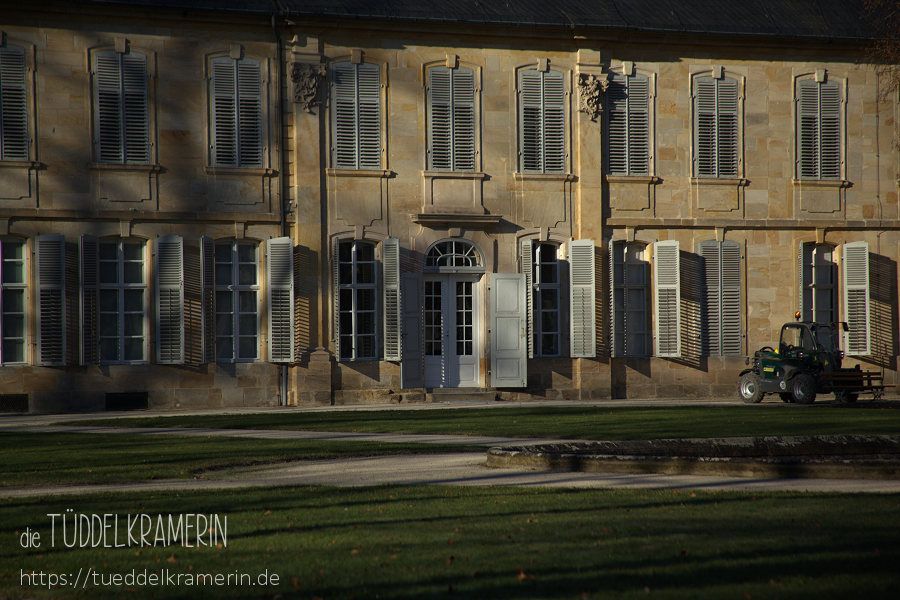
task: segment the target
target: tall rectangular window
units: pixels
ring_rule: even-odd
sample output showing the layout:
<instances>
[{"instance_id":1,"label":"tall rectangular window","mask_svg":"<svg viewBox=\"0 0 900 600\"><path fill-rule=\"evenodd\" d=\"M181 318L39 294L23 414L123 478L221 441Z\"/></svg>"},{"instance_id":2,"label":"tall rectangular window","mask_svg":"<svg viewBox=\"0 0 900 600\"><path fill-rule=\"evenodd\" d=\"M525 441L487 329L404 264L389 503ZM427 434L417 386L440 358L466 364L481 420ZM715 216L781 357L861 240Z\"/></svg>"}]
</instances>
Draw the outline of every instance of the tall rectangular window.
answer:
<instances>
[{"instance_id":1,"label":"tall rectangular window","mask_svg":"<svg viewBox=\"0 0 900 600\"><path fill-rule=\"evenodd\" d=\"M738 82L734 79L705 76L695 78L693 91L694 111L694 174L698 177L738 178L739 144L738 102L739 96Z\"/></svg>"},{"instance_id":2,"label":"tall rectangular window","mask_svg":"<svg viewBox=\"0 0 900 600\"><path fill-rule=\"evenodd\" d=\"M607 92L608 112L608 131L609 173L616 175L650 175L650 77L636 74L628 76L616 73L611 78Z\"/></svg>"},{"instance_id":3,"label":"tall rectangular window","mask_svg":"<svg viewBox=\"0 0 900 600\"><path fill-rule=\"evenodd\" d=\"M526 173L564 173L566 169L566 138L565 134L566 122L566 94L564 74L557 71L540 71L536 69L527 69L519 71L519 135L520 169Z\"/></svg>"},{"instance_id":4,"label":"tall rectangular window","mask_svg":"<svg viewBox=\"0 0 900 600\"><path fill-rule=\"evenodd\" d=\"M339 355L342 360L355 360L374 359L378 357L377 338L377 266L374 243L355 240L338 241L336 273Z\"/></svg>"},{"instance_id":5,"label":"tall rectangular window","mask_svg":"<svg viewBox=\"0 0 900 600\"><path fill-rule=\"evenodd\" d=\"M533 250L533 282L532 291L534 351L535 356L552 357L561 355L561 308L560 304L561 294L561 262L558 258L558 246L551 243L535 243Z\"/></svg>"},{"instance_id":6,"label":"tall rectangular window","mask_svg":"<svg viewBox=\"0 0 900 600\"><path fill-rule=\"evenodd\" d=\"M145 362L147 345L146 326L148 297L145 270L145 242L128 239L100 240L98 248L100 361L106 363Z\"/></svg>"},{"instance_id":7,"label":"tall rectangular window","mask_svg":"<svg viewBox=\"0 0 900 600\"><path fill-rule=\"evenodd\" d=\"M650 263L644 258L645 247L641 244L619 241L610 243L611 256L610 260L612 303L612 356L648 356L649 350L648 304Z\"/></svg>"},{"instance_id":8,"label":"tall rectangular window","mask_svg":"<svg viewBox=\"0 0 900 600\"><path fill-rule=\"evenodd\" d=\"M841 136L841 112L842 94L838 81L817 81L813 79L803 79L798 82L797 95L797 146L798 178L815 180L842 179Z\"/></svg>"},{"instance_id":9,"label":"tall rectangular window","mask_svg":"<svg viewBox=\"0 0 900 600\"><path fill-rule=\"evenodd\" d=\"M26 73L27 69L24 49L9 45L0 47L0 160L11 160L24 161L29 159L29 147Z\"/></svg>"},{"instance_id":10,"label":"tall rectangular window","mask_svg":"<svg viewBox=\"0 0 900 600\"><path fill-rule=\"evenodd\" d=\"M0 240L0 364L23 364L25 360L26 289L25 262L25 244L23 240Z\"/></svg>"},{"instance_id":11,"label":"tall rectangular window","mask_svg":"<svg viewBox=\"0 0 900 600\"><path fill-rule=\"evenodd\" d=\"M222 362L251 361L259 357L259 294L258 271L258 245L253 242L228 241L215 243L215 294L216 360Z\"/></svg>"},{"instance_id":12,"label":"tall rectangular window","mask_svg":"<svg viewBox=\"0 0 900 600\"><path fill-rule=\"evenodd\" d=\"M837 268L833 259L833 247L823 244L803 243L800 249L800 308L803 320L829 324L837 322L835 310L836 306L836 288L835 284Z\"/></svg>"},{"instance_id":13,"label":"tall rectangular window","mask_svg":"<svg viewBox=\"0 0 900 600\"><path fill-rule=\"evenodd\" d=\"M434 170L459 171L475 171L475 81L473 69L466 68L430 67L428 71L428 133L429 137L428 168Z\"/></svg>"},{"instance_id":14,"label":"tall rectangular window","mask_svg":"<svg viewBox=\"0 0 900 600\"><path fill-rule=\"evenodd\" d=\"M263 167L263 100L260 62L247 58L215 57L211 62L210 73L210 89L211 165L223 167Z\"/></svg>"},{"instance_id":15,"label":"tall rectangular window","mask_svg":"<svg viewBox=\"0 0 900 600\"><path fill-rule=\"evenodd\" d=\"M706 350L709 355L740 355L742 351L741 309L741 256L740 247L736 242L728 241L720 242L712 240L700 243L700 256L704 259L705 273L706 310L705 333Z\"/></svg>"},{"instance_id":16,"label":"tall rectangular window","mask_svg":"<svg viewBox=\"0 0 900 600\"><path fill-rule=\"evenodd\" d=\"M139 53L119 53L113 50L97 51L93 54L94 142L96 160L101 163L146 164L150 163L150 145L148 103L148 80L147 57Z\"/></svg>"},{"instance_id":17,"label":"tall rectangular window","mask_svg":"<svg viewBox=\"0 0 900 600\"><path fill-rule=\"evenodd\" d=\"M333 163L334 168L359 169L381 169L381 90L380 69L376 64L364 63L338 62L333 67L332 101Z\"/></svg>"}]
</instances>

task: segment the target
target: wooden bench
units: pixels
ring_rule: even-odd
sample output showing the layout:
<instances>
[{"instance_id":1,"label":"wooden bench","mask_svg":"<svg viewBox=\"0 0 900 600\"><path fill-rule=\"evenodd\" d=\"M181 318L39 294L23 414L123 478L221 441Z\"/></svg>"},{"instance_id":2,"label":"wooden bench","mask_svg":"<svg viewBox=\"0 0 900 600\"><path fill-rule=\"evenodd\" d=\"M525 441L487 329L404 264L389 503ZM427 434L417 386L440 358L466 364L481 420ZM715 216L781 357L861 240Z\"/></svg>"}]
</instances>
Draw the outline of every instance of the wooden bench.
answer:
<instances>
[{"instance_id":1,"label":"wooden bench","mask_svg":"<svg viewBox=\"0 0 900 600\"><path fill-rule=\"evenodd\" d=\"M849 370L847 371L824 372L819 375L820 379L823 384L829 387L845 390L851 393L865 393L872 392L875 400L879 400L883 397L885 388L895 386L883 384L884 375L876 371Z\"/></svg>"}]
</instances>

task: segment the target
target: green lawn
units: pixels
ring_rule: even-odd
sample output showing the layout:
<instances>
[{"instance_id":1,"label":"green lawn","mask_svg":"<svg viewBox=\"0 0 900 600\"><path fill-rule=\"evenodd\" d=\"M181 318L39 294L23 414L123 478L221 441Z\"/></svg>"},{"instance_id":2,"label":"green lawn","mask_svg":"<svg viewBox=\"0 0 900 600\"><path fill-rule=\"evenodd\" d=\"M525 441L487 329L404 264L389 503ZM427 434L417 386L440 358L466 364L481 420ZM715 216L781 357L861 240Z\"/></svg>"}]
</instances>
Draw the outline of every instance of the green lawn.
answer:
<instances>
[{"instance_id":1,"label":"green lawn","mask_svg":"<svg viewBox=\"0 0 900 600\"><path fill-rule=\"evenodd\" d=\"M475 446L448 446L428 444L385 444L366 442L281 440L264 440L237 438L152 435L54 433L0 433L0 486L55 484L92 484L167 478L193 478L208 470L237 466L314 459L452 451L485 450Z\"/></svg>"},{"instance_id":2,"label":"green lawn","mask_svg":"<svg viewBox=\"0 0 900 600\"><path fill-rule=\"evenodd\" d=\"M90 420L88 424L125 426L243 428L371 432L434 433L586 439L643 439L783 435L848 434L900 434L900 410L859 405L849 407L832 405L802 406L768 404L748 406L627 407L590 407L560 408L556 407L316 412L231 415L216 415Z\"/></svg>"},{"instance_id":3,"label":"green lawn","mask_svg":"<svg viewBox=\"0 0 900 600\"><path fill-rule=\"evenodd\" d=\"M167 493L0 500L0 597L199 598L388 598L415 600L423 598L671 598L900 598L900 545L900 495L692 493L688 491L561 490L501 488L389 487L350 489L304 487L191 493ZM80 513L146 514L203 512L228 516L227 547L87 548L49 548L49 513L61 513L70 507ZM124 588L103 586L83 591L21 587L22 572L70 573L91 568L104 574L165 569L175 573L276 573L281 581L274 590L234 585L217 588ZM25 527L41 533L44 545L37 549L22 549L17 542Z\"/></svg>"}]
</instances>

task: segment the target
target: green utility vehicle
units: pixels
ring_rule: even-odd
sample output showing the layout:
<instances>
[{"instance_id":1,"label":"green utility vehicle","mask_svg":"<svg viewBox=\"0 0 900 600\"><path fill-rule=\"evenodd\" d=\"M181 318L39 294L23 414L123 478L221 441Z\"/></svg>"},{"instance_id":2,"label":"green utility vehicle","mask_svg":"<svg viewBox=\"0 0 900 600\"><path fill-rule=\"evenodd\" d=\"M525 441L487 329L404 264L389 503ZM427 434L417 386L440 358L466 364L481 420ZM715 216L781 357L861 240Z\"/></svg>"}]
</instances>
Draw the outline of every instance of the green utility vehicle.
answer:
<instances>
[{"instance_id":1,"label":"green utility vehicle","mask_svg":"<svg viewBox=\"0 0 900 600\"><path fill-rule=\"evenodd\" d=\"M841 364L844 354L839 348L839 332L838 325L799 321L799 313L795 313L798 322L783 324L778 349L765 346L754 353L752 366L741 372L739 382L739 394L744 403L759 403L766 394L777 394L786 402L809 404L814 402L817 394L833 393L836 400L843 402L855 402L861 393L872 393L877 401L884 393L883 377L880 373L861 370L858 365L854 368L842 368ZM840 323L842 330L847 332L847 323Z\"/></svg>"}]
</instances>

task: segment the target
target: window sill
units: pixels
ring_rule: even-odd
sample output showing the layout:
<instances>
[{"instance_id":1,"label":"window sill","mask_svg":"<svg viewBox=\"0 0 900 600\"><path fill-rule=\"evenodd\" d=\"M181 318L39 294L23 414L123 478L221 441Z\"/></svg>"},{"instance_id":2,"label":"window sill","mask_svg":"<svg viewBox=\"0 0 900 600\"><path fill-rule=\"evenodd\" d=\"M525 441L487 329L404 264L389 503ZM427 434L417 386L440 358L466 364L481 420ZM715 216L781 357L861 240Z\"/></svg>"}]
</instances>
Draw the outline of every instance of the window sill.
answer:
<instances>
[{"instance_id":1,"label":"window sill","mask_svg":"<svg viewBox=\"0 0 900 600\"><path fill-rule=\"evenodd\" d=\"M516 181L536 180L539 181L555 181L574 182L578 180L578 178L575 174L569 173L539 173L515 172L513 175Z\"/></svg>"},{"instance_id":2,"label":"window sill","mask_svg":"<svg viewBox=\"0 0 900 600\"><path fill-rule=\"evenodd\" d=\"M333 177L361 177L384 178L390 178L395 176L394 172L390 170L372 169L356 169L334 168L326 168L326 175Z\"/></svg>"},{"instance_id":3,"label":"window sill","mask_svg":"<svg viewBox=\"0 0 900 600\"><path fill-rule=\"evenodd\" d=\"M206 174L216 176L222 175L255 176L264 176L273 177L279 174L277 170L269 168L251 167L233 167L207 166L204 169Z\"/></svg>"},{"instance_id":4,"label":"window sill","mask_svg":"<svg viewBox=\"0 0 900 600\"><path fill-rule=\"evenodd\" d=\"M704 177L692 177L691 180L692 185L705 186L727 186L744 187L749 185L750 180L745 178L726 178Z\"/></svg>"},{"instance_id":5,"label":"window sill","mask_svg":"<svg viewBox=\"0 0 900 600\"><path fill-rule=\"evenodd\" d=\"M832 180L795 179L794 179L793 182L794 187L799 187L827 189L839 189L852 187L852 182L845 180L840 180L836 179Z\"/></svg>"},{"instance_id":6,"label":"window sill","mask_svg":"<svg viewBox=\"0 0 900 600\"><path fill-rule=\"evenodd\" d=\"M657 176L639 175L605 175L605 180L609 183L615 183L656 185L662 183L662 178Z\"/></svg>"},{"instance_id":7,"label":"window sill","mask_svg":"<svg viewBox=\"0 0 900 600\"><path fill-rule=\"evenodd\" d=\"M42 169L47 166L37 161L2 160L0 163L0 168L19 168L38 169Z\"/></svg>"},{"instance_id":8,"label":"window sill","mask_svg":"<svg viewBox=\"0 0 900 600\"><path fill-rule=\"evenodd\" d=\"M488 175L483 172L457 171L439 171L427 170L423 172L423 177L427 178L448 179L459 179L482 180L488 179Z\"/></svg>"},{"instance_id":9,"label":"window sill","mask_svg":"<svg viewBox=\"0 0 900 600\"><path fill-rule=\"evenodd\" d=\"M121 171L158 173L163 171L162 166L157 164L142 164L120 163L102 163L92 162L87 165L88 169L99 171Z\"/></svg>"}]
</instances>

